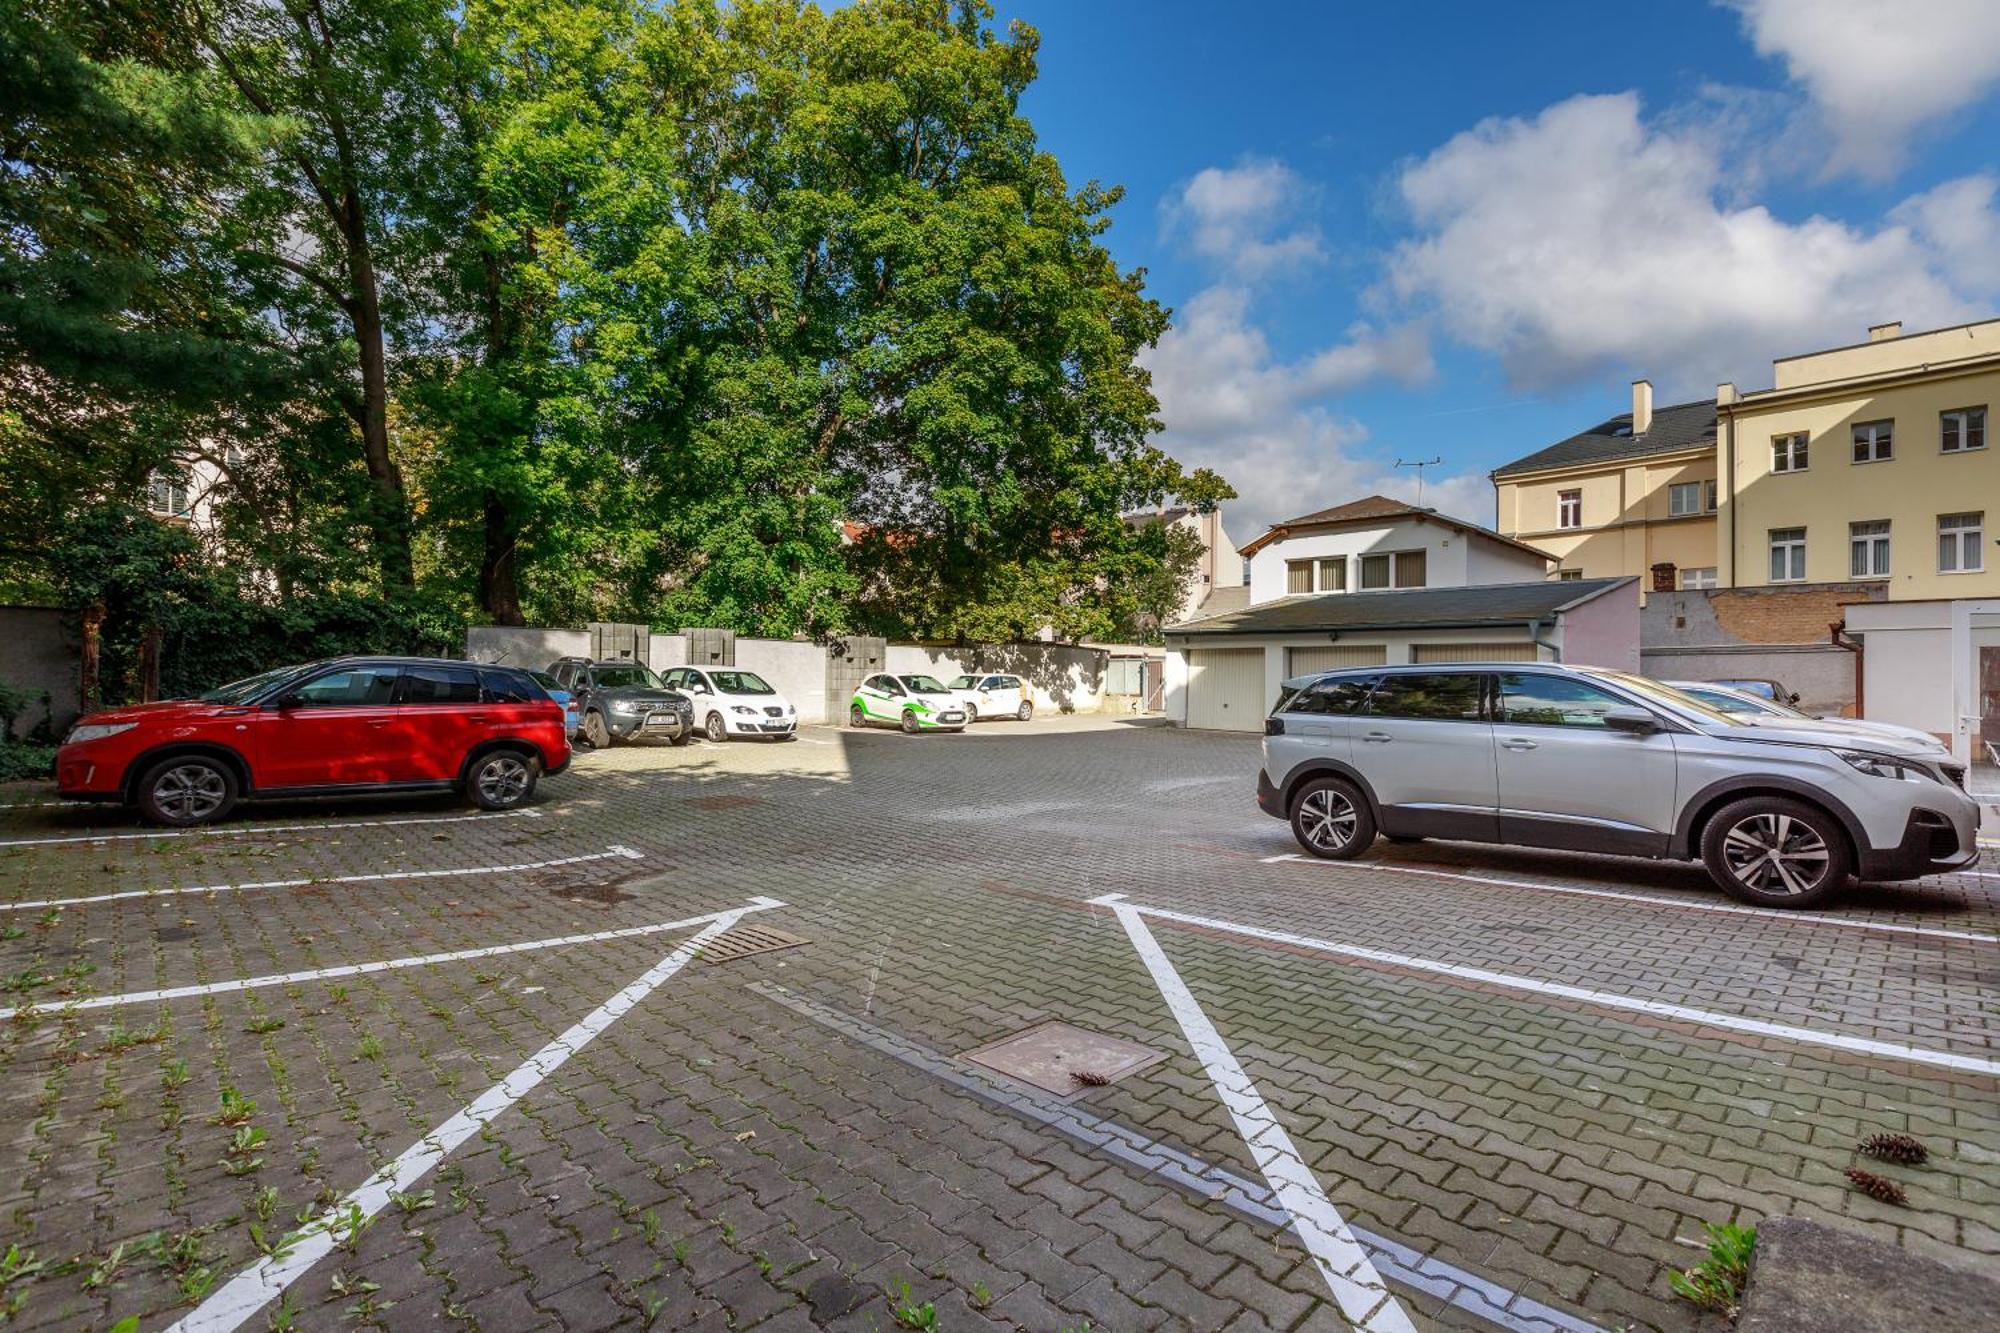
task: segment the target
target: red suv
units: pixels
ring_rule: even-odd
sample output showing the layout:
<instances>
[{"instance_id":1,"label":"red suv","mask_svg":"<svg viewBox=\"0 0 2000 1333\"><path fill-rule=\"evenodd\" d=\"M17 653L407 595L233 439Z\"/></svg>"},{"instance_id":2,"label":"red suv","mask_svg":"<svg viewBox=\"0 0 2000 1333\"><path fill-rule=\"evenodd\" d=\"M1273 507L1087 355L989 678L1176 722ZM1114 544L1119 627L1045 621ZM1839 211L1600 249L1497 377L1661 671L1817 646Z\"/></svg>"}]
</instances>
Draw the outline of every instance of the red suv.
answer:
<instances>
[{"instance_id":1,"label":"red suv","mask_svg":"<svg viewBox=\"0 0 2000 1333\"><path fill-rule=\"evenodd\" d=\"M541 773L561 773L571 760L563 710L524 670L435 659L352 657L278 669L221 687L192 700L162 702L96 712L79 720L57 754L57 778L62 797L132 804L154 822L185 827L221 819L240 799L459 789L483 809L503 810L525 803Z\"/></svg>"}]
</instances>

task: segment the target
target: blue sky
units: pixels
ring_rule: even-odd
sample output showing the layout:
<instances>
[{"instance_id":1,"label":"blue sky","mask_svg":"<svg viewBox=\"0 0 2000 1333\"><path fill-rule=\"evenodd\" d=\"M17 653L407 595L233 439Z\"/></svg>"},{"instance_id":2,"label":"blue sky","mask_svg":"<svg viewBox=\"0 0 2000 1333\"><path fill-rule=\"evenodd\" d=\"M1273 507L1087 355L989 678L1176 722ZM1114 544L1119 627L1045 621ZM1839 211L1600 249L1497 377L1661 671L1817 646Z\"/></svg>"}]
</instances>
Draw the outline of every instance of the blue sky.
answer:
<instances>
[{"instance_id":1,"label":"blue sky","mask_svg":"<svg viewBox=\"0 0 2000 1333\"><path fill-rule=\"evenodd\" d=\"M1071 177L1125 186L1108 241L1123 266L1147 268L1151 294L1176 310L1175 328L1150 357L1167 427L1161 442L1185 462L1218 467L1245 495L1226 512L1239 543L1272 521L1379 489L1409 494L1414 480L1393 461L1443 455L1427 499L1475 520L1491 521L1489 468L1625 410L1631 378L1653 378L1662 401L1711 396L1719 379L1765 387L1772 357L1861 339L1868 324L1901 318L1912 330L2000 312L2000 4L1989 0L1738 0L1731 4L1197 4L1171 0L1003 0L998 19L1023 18L1042 33L1041 75L1022 108Z\"/></svg>"}]
</instances>

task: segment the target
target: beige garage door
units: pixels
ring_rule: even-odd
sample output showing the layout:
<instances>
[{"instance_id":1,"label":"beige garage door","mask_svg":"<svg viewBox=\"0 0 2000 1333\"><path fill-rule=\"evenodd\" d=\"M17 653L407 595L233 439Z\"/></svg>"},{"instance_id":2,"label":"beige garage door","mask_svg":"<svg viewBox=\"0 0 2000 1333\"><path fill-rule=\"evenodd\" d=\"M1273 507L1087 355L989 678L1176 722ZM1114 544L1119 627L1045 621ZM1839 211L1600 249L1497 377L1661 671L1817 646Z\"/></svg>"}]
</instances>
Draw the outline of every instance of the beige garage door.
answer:
<instances>
[{"instance_id":1,"label":"beige garage door","mask_svg":"<svg viewBox=\"0 0 2000 1333\"><path fill-rule=\"evenodd\" d=\"M1194 649L1189 653L1188 725L1193 728L1246 731L1261 730L1267 709L1264 693L1264 649Z\"/></svg>"},{"instance_id":2,"label":"beige garage door","mask_svg":"<svg viewBox=\"0 0 2000 1333\"><path fill-rule=\"evenodd\" d=\"M1333 645L1324 647L1297 647L1288 650L1287 676L1298 676L1334 669L1385 665L1387 660L1386 645Z\"/></svg>"},{"instance_id":3,"label":"beige garage door","mask_svg":"<svg viewBox=\"0 0 2000 1333\"><path fill-rule=\"evenodd\" d=\"M1413 661L1419 663L1448 663L1501 661L1506 662L1539 660L1536 645L1525 641L1506 642L1438 644L1419 644L1413 646Z\"/></svg>"}]
</instances>

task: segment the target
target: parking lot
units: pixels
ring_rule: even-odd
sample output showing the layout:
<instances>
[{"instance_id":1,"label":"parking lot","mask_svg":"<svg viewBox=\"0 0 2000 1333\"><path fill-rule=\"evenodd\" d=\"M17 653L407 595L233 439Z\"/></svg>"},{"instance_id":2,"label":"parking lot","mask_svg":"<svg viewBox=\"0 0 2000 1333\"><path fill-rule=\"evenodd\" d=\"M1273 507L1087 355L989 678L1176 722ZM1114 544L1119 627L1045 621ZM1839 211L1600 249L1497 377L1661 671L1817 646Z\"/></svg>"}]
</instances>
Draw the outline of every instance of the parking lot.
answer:
<instances>
[{"instance_id":1,"label":"parking lot","mask_svg":"<svg viewBox=\"0 0 2000 1333\"><path fill-rule=\"evenodd\" d=\"M246 807L218 829L168 833L19 784L0 795L0 1044L6 1261L0 1299L20 1328L366 1326L946 1329L1721 1328L1668 1289L1705 1222L1824 1217L1963 1264L2000 1256L2000 867L1991 848L1973 872L1896 887L1860 887L1827 913L1762 912L1718 896L1698 867L1432 843L1379 847L1359 863L1312 862L1252 803L1257 741L1104 717L984 724L961 736L807 728L796 741L586 751L523 811L483 816L449 799ZM1847 1187L1856 1139L1881 1131L1921 1137L1928 1165L1875 1168L1907 1188L1901 1208ZM1045 1088L988 1068L989 1047L1055 1019L1140 1049L1039 1032Z\"/></svg>"}]
</instances>

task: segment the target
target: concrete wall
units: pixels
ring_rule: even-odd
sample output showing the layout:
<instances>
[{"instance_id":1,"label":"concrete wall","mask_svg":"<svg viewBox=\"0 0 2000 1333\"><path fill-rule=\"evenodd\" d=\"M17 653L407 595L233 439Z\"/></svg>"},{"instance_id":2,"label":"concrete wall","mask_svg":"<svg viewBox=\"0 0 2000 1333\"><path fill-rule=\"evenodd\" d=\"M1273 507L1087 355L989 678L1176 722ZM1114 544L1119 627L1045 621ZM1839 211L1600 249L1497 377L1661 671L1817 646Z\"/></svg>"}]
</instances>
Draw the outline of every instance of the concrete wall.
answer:
<instances>
[{"instance_id":1,"label":"concrete wall","mask_svg":"<svg viewBox=\"0 0 2000 1333\"><path fill-rule=\"evenodd\" d=\"M1881 603L1850 609L1847 622L1850 632L1862 637L1865 651L1866 681L1862 715L1873 720L1910 726L1948 738L1957 727L1955 688L1959 667L1952 650L1952 607L1948 602Z\"/></svg>"},{"instance_id":2,"label":"concrete wall","mask_svg":"<svg viewBox=\"0 0 2000 1333\"><path fill-rule=\"evenodd\" d=\"M828 721L826 703L827 651L822 645L807 641L773 640L738 638L734 645L736 667L759 674L795 706L802 724L822 723Z\"/></svg>"},{"instance_id":3,"label":"concrete wall","mask_svg":"<svg viewBox=\"0 0 2000 1333\"><path fill-rule=\"evenodd\" d=\"M588 656L592 639L588 631L496 626L473 626L468 630L465 654L469 660L492 664L503 664L544 671L554 659L566 656Z\"/></svg>"},{"instance_id":4,"label":"concrete wall","mask_svg":"<svg viewBox=\"0 0 2000 1333\"><path fill-rule=\"evenodd\" d=\"M1567 664L1596 666L1635 672L1641 668L1640 617L1636 585L1612 589L1559 615L1557 639L1562 649L1562 661Z\"/></svg>"},{"instance_id":5,"label":"concrete wall","mask_svg":"<svg viewBox=\"0 0 2000 1333\"><path fill-rule=\"evenodd\" d=\"M1692 680L1739 678L1774 678L1801 696L1800 707L1812 712L1851 713L1855 708L1853 654L1831 644L1829 627L1855 608L1885 595L1880 584L1836 584L1796 588L1742 588L1654 593L1640 613L1640 670L1654 678Z\"/></svg>"},{"instance_id":6,"label":"concrete wall","mask_svg":"<svg viewBox=\"0 0 2000 1333\"><path fill-rule=\"evenodd\" d=\"M34 696L15 723L15 735L25 736L46 720L51 730L60 735L80 712L80 639L72 614L58 609L31 607L0 607L0 683Z\"/></svg>"},{"instance_id":7,"label":"concrete wall","mask_svg":"<svg viewBox=\"0 0 2000 1333\"><path fill-rule=\"evenodd\" d=\"M652 633L649 640L649 664L656 672L689 664L689 651L687 638L680 634Z\"/></svg>"}]
</instances>

